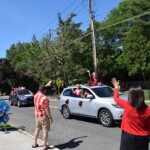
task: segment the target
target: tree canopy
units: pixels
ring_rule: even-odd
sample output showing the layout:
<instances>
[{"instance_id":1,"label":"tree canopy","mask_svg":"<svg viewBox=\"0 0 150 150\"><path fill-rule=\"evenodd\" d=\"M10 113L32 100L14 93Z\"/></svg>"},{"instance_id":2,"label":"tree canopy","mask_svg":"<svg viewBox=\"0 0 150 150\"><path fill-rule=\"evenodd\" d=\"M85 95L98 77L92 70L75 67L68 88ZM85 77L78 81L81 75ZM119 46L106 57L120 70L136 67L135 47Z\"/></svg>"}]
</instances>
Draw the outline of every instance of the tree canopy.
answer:
<instances>
[{"instance_id":1,"label":"tree canopy","mask_svg":"<svg viewBox=\"0 0 150 150\"><path fill-rule=\"evenodd\" d=\"M149 35L150 27L150 12L150 1L144 0L125 0L118 5L118 7L113 9L106 17L103 22L94 21L95 32L97 53L98 63L98 68L99 76L100 80L106 83L110 82L111 78L115 76L123 81L136 80L150 80L150 39ZM34 34L31 42L26 42L22 43L20 42L12 44L7 51L7 58L10 62L11 66L15 71L19 70L25 73L29 77L34 78L34 83L45 83L50 79L56 81L56 79L61 78L66 85L76 83L83 83L87 82L88 78L86 70L88 69L93 71L92 48L92 42L90 32L90 27L85 30L82 30L81 27L82 22L76 23L73 21L77 14L72 14L65 20L63 20L60 13L58 13L58 26L55 31L49 30L39 41Z\"/></svg>"}]
</instances>

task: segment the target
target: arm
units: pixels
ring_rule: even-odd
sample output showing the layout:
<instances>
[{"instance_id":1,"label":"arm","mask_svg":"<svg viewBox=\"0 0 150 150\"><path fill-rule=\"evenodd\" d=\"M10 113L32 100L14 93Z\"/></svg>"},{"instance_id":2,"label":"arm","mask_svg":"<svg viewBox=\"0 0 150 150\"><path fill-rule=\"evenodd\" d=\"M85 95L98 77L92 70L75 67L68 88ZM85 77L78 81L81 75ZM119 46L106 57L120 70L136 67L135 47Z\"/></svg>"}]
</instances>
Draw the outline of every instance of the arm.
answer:
<instances>
[{"instance_id":1,"label":"arm","mask_svg":"<svg viewBox=\"0 0 150 150\"><path fill-rule=\"evenodd\" d=\"M52 82L51 80L45 85L46 87L51 86Z\"/></svg>"},{"instance_id":2,"label":"arm","mask_svg":"<svg viewBox=\"0 0 150 150\"><path fill-rule=\"evenodd\" d=\"M75 90L73 88L72 90L73 94L75 94Z\"/></svg>"},{"instance_id":3,"label":"arm","mask_svg":"<svg viewBox=\"0 0 150 150\"><path fill-rule=\"evenodd\" d=\"M114 99L117 103L119 105L123 108L125 108L128 103L128 101L123 100L120 98L119 97L119 79L117 82L116 78L113 78L112 81L111 81L115 88L114 93Z\"/></svg>"},{"instance_id":4,"label":"arm","mask_svg":"<svg viewBox=\"0 0 150 150\"><path fill-rule=\"evenodd\" d=\"M49 107L46 109L45 110L45 111L47 115L50 120L50 124L52 124L53 121L51 113Z\"/></svg>"},{"instance_id":5,"label":"arm","mask_svg":"<svg viewBox=\"0 0 150 150\"><path fill-rule=\"evenodd\" d=\"M46 109L45 110L47 115L49 119L52 119L52 117L49 107Z\"/></svg>"},{"instance_id":6,"label":"arm","mask_svg":"<svg viewBox=\"0 0 150 150\"><path fill-rule=\"evenodd\" d=\"M124 100L120 98L119 97L119 89L117 88L115 88L114 93L114 99L119 106L123 108L125 108L128 103L129 102Z\"/></svg>"},{"instance_id":7,"label":"arm","mask_svg":"<svg viewBox=\"0 0 150 150\"><path fill-rule=\"evenodd\" d=\"M90 78L91 76L90 71L88 69L87 71L89 75Z\"/></svg>"},{"instance_id":8,"label":"arm","mask_svg":"<svg viewBox=\"0 0 150 150\"><path fill-rule=\"evenodd\" d=\"M52 117L49 107L49 101L50 100L46 99L44 101L44 108L47 116L50 120L52 124Z\"/></svg>"}]
</instances>

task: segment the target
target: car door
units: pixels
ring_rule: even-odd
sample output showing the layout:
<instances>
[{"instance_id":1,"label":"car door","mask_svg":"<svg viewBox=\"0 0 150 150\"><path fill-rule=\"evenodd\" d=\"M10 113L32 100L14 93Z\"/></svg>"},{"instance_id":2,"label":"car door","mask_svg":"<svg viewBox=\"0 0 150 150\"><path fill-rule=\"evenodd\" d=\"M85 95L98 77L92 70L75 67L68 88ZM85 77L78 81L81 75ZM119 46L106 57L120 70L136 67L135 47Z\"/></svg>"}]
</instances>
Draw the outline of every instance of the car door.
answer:
<instances>
[{"instance_id":1,"label":"car door","mask_svg":"<svg viewBox=\"0 0 150 150\"><path fill-rule=\"evenodd\" d=\"M98 107L95 107L95 98L93 94L88 90L86 88L86 91L88 91L90 96L93 96L93 98L83 97L78 100L78 113L86 116L96 117L96 108ZM85 89L82 90L85 91Z\"/></svg>"},{"instance_id":2,"label":"car door","mask_svg":"<svg viewBox=\"0 0 150 150\"><path fill-rule=\"evenodd\" d=\"M81 95L77 95L72 92L71 91L70 98L70 111L74 114L79 114L80 113L79 110L78 105L79 107L79 103L81 99Z\"/></svg>"},{"instance_id":3,"label":"car door","mask_svg":"<svg viewBox=\"0 0 150 150\"><path fill-rule=\"evenodd\" d=\"M72 89L67 89L63 92L60 103L60 107L62 107L62 105L66 104L69 108L69 109L72 114L76 114L77 112L78 99L77 101L78 97L74 94L73 95Z\"/></svg>"}]
</instances>

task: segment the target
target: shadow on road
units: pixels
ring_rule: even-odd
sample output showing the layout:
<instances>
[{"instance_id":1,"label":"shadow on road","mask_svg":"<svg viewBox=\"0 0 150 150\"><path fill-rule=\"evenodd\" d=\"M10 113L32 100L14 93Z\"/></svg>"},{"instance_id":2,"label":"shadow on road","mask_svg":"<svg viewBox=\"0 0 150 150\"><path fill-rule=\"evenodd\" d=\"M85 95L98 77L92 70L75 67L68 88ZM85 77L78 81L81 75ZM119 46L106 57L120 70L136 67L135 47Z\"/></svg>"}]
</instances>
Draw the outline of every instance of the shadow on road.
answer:
<instances>
[{"instance_id":1,"label":"shadow on road","mask_svg":"<svg viewBox=\"0 0 150 150\"><path fill-rule=\"evenodd\" d=\"M88 136L83 136L81 137L75 138L71 140L66 143L58 145L55 145L55 147L61 149L62 150L68 148L68 149L72 149L78 147L83 141L84 140L79 140L77 139L85 138ZM77 141L76 142L76 140L77 140Z\"/></svg>"},{"instance_id":2,"label":"shadow on road","mask_svg":"<svg viewBox=\"0 0 150 150\"><path fill-rule=\"evenodd\" d=\"M90 123L99 124L98 120L93 118L89 118L80 116L74 116L73 119L80 121L82 121Z\"/></svg>"},{"instance_id":3,"label":"shadow on road","mask_svg":"<svg viewBox=\"0 0 150 150\"><path fill-rule=\"evenodd\" d=\"M93 118L89 118L80 116L73 116L72 120L73 119L74 119L78 121L82 121L90 123L94 124L92 123L97 124L98 124L102 126L97 119ZM115 128L116 126L116 128L119 127L120 127L121 123L121 121L117 122L115 122L112 127L108 127L111 128Z\"/></svg>"}]
</instances>

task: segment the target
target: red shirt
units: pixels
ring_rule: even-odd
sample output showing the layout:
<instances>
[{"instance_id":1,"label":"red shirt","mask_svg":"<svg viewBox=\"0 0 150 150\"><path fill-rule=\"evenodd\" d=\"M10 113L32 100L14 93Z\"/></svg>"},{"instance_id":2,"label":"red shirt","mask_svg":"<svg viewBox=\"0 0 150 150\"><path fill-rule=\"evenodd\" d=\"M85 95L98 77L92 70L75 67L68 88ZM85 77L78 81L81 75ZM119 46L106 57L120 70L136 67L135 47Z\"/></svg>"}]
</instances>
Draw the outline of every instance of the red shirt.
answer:
<instances>
[{"instance_id":1,"label":"red shirt","mask_svg":"<svg viewBox=\"0 0 150 150\"><path fill-rule=\"evenodd\" d=\"M135 135L142 136L146 136L150 135L150 107L148 106L144 109L138 111L133 107L130 105L128 101L123 100L119 98L118 94L119 90L118 88L115 88L114 94L114 98L115 100L118 104L119 105L125 110L123 116L122 120L121 129L128 133Z\"/></svg>"},{"instance_id":2,"label":"red shirt","mask_svg":"<svg viewBox=\"0 0 150 150\"><path fill-rule=\"evenodd\" d=\"M36 119L37 118L43 118L48 117L45 110L46 109L49 107L49 100L45 95L38 91L34 97L35 112Z\"/></svg>"},{"instance_id":3,"label":"red shirt","mask_svg":"<svg viewBox=\"0 0 150 150\"><path fill-rule=\"evenodd\" d=\"M89 79L88 84L91 86L96 86L98 83L98 79L95 77L90 77L90 81Z\"/></svg>"},{"instance_id":4,"label":"red shirt","mask_svg":"<svg viewBox=\"0 0 150 150\"><path fill-rule=\"evenodd\" d=\"M77 89L73 92L77 95L80 95L81 91L81 89Z\"/></svg>"}]
</instances>

